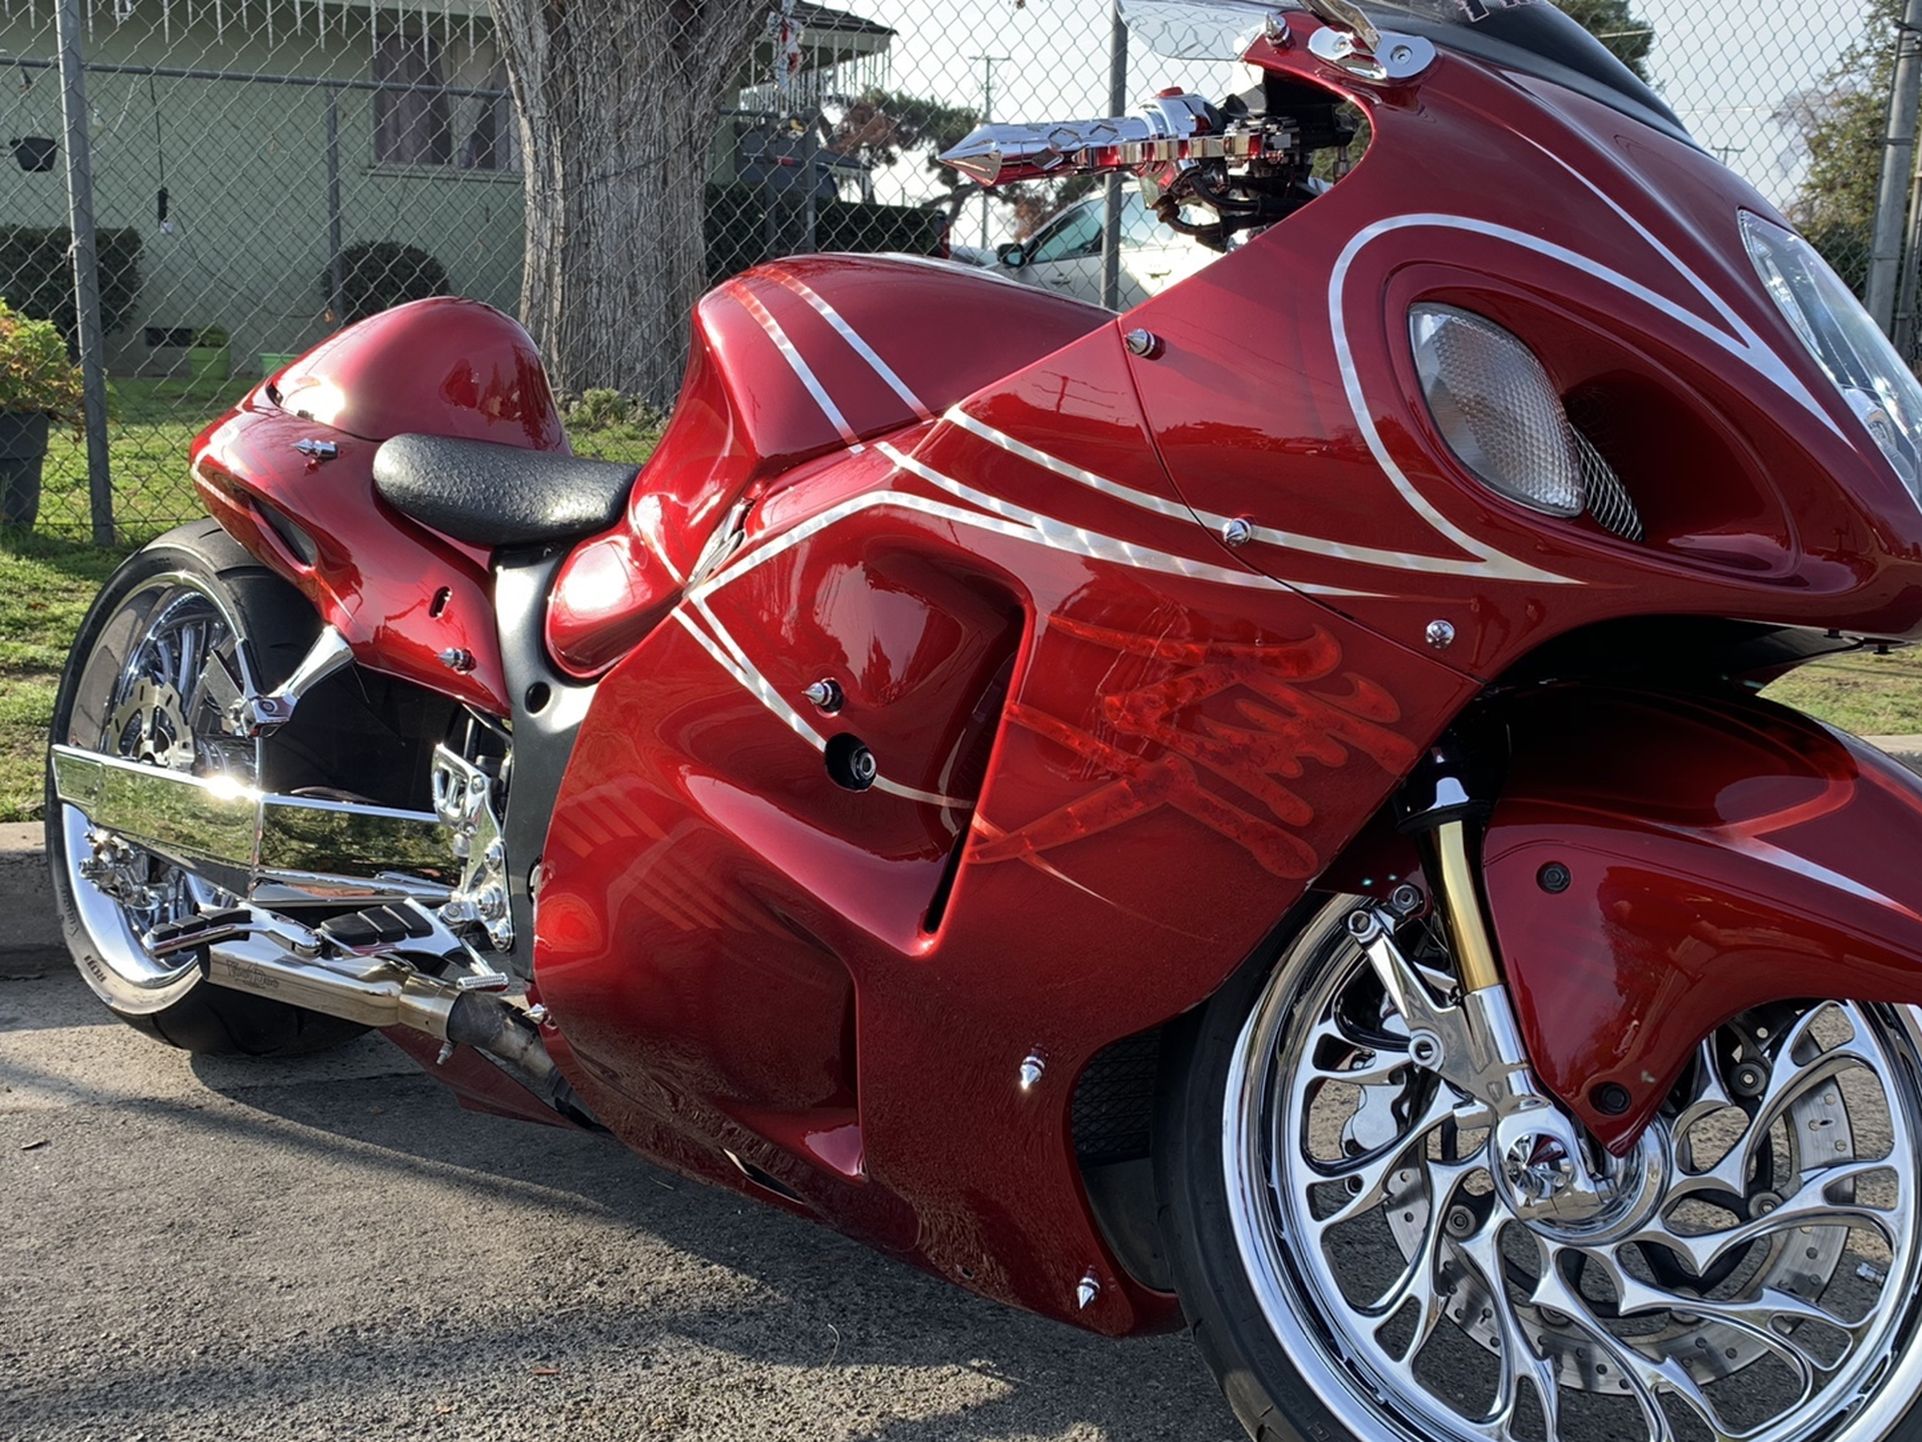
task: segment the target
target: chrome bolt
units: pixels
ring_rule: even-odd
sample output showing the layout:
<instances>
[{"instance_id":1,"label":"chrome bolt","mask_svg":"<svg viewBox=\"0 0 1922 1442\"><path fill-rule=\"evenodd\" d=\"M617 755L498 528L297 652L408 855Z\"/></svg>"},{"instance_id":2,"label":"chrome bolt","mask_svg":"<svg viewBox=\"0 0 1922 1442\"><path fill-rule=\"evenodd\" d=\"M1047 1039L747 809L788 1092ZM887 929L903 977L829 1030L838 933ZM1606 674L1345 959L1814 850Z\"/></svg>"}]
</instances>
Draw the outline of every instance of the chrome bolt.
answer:
<instances>
[{"instance_id":1,"label":"chrome bolt","mask_svg":"<svg viewBox=\"0 0 1922 1442\"><path fill-rule=\"evenodd\" d=\"M852 777L858 785L864 787L872 783L878 774L878 763L871 750L863 745L855 750L849 760L849 766Z\"/></svg>"},{"instance_id":2,"label":"chrome bolt","mask_svg":"<svg viewBox=\"0 0 1922 1442\"><path fill-rule=\"evenodd\" d=\"M1458 1205L1449 1209L1445 1218L1445 1228L1449 1235L1459 1239L1472 1235L1476 1228L1477 1220L1473 1210L1465 1206Z\"/></svg>"},{"instance_id":3,"label":"chrome bolt","mask_svg":"<svg viewBox=\"0 0 1922 1442\"><path fill-rule=\"evenodd\" d=\"M503 842L498 838L489 843L485 851L484 858L487 865L496 868L504 866L506 853Z\"/></svg>"},{"instance_id":4,"label":"chrome bolt","mask_svg":"<svg viewBox=\"0 0 1922 1442\"><path fill-rule=\"evenodd\" d=\"M1444 1056L1444 1051L1441 1041L1434 1033L1426 1031L1414 1031L1409 1038L1409 1055L1412 1061L1425 1069L1434 1070L1438 1068Z\"/></svg>"},{"instance_id":5,"label":"chrome bolt","mask_svg":"<svg viewBox=\"0 0 1922 1442\"><path fill-rule=\"evenodd\" d=\"M1750 1204L1751 1216L1757 1218L1769 1215L1782 1205L1783 1199L1780 1194L1772 1191L1763 1191L1752 1198Z\"/></svg>"},{"instance_id":6,"label":"chrome bolt","mask_svg":"<svg viewBox=\"0 0 1922 1442\"><path fill-rule=\"evenodd\" d=\"M544 1003L535 1003L527 1009L526 1013L528 1020L538 1027L548 1024L550 1015L549 1010Z\"/></svg>"},{"instance_id":7,"label":"chrome bolt","mask_svg":"<svg viewBox=\"0 0 1922 1442\"><path fill-rule=\"evenodd\" d=\"M1410 62L1414 56L1411 48L1405 45L1398 45L1390 53L1390 60L1397 65L1404 65Z\"/></svg>"},{"instance_id":8,"label":"chrome bolt","mask_svg":"<svg viewBox=\"0 0 1922 1442\"><path fill-rule=\"evenodd\" d=\"M1222 528L1222 541L1230 547L1240 547L1253 538L1255 528L1247 518L1237 517L1227 521Z\"/></svg>"},{"instance_id":9,"label":"chrome bolt","mask_svg":"<svg viewBox=\"0 0 1922 1442\"><path fill-rule=\"evenodd\" d=\"M456 1044L451 1041L444 1041L437 1055L435 1064L438 1066L443 1065L455 1054Z\"/></svg>"},{"instance_id":10,"label":"chrome bolt","mask_svg":"<svg viewBox=\"0 0 1922 1442\"><path fill-rule=\"evenodd\" d=\"M1365 943L1374 939L1383 929L1381 921L1374 911L1367 908L1361 908L1349 914L1346 920L1346 928L1356 940Z\"/></svg>"},{"instance_id":11,"label":"chrome bolt","mask_svg":"<svg viewBox=\"0 0 1922 1442\"><path fill-rule=\"evenodd\" d=\"M473 654L465 648L450 647L438 652L438 659L445 667L458 673L465 673L473 670L476 663Z\"/></svg>"},{"instance_id":12,"label":"chrome bolt","mask_svg":"<svg viewBox=\"0 0 1922 1442\"><path fill-rule=\"evenodd\" d=\"M475 899L479 915L485 920L496 920L505 915L507 908L507 898L503 889L497 885L491 885L482 889Z\"/></svg>"},{"instance_id":13,"label":"chrome bolt","mask_svg":"<svg viewBox=\"0 0 1922 1442\"><path fill-rule=\"evenodd\" d=\"M1032 1052L1021 1062L1018 1074L1020 1091L1030 1092L1041 1080L1045 1072L1045 1058L1038 1052Z\"/></svg>"},{"instance_id":14,"label":"chrome bolt","mask_svg":"<svg viewBox=\"0 0 1922 1442\"><path fill-rule=\"evenodd\" d=\"M1127 332L1124 337L1124 342L1130 353L1143 358L1153 358L1161 353L1162 345L1160 338L1148 330L1137 328Z\"/></svg>"},{"instance_id":15,"label":"chrome bolt","mask_svg":"<svg viewBox=\"0 0 1922 1442\"><path fill-rule=\"evenodd\" d=\"M839 711L844 703L844 694L839 684L831 678L823 678L808 685L803 692L804 699L821 711L831 714Z\"/></svg>"},{"instance_id":16,"label":"chrome bolt","mask_svg":"<svg viewBox=\"0 0 1922 1442\"><path fill-rule=\"evenodd\" d=\"M1088 1271L1080 1280L1076 1289L1077 1308L1084 1311L1100 1296L1101 1286L1093 1271Z\"/></svg>"},{"instance_id":17,"label":"chrome bolt","mask_svg":"<svg viewBox=\"0 0 1922 1442\"><path fill-rule=\"evenodd\" d=\"M1427 624L1424 635L1427 644L1436 649L1445 649L1454 643L1456 634L1454 626L1446 620L1436 619Z\"/></svg>"},{"instance_id":18,"label":"chrome bolt","mask_svg":"<svg viewBox=\"0 0 1922 1442\"><path fill-rule=\"evenodd\" d=\"M1389 906L1399 914L1405 917L1419 910L1423 902L1423 895L1419 888L1410 883L1404 883L1394 888L1389 899Z\"/></svg>"},{"instance_id":19,"label":"chrome bolt","mask_svg":"<svg viewBox=\"0 0 1922 1442\"><path fill-rule=\"evenodd\" d=\"M1768 1073L1760 1064L1753 1062L1744 1062L1736 1066L1730 1077L1731 1089L1738 1095L1751 1098L1758 1096L1767 1088Z\"/></svg>"},{"instance_id":20,"label":"chrome bolt","mask_svg":"<svg viewBox=\"0 0 1922 1442\"><path fill-rule=\"evenodd\" d=\"M1264 29L1265 38L1277 49L1285 49L1292 44L1292 32L1285 18L1278 14L1271 14L1265 22Z\"/></svg>"}]
</instances>

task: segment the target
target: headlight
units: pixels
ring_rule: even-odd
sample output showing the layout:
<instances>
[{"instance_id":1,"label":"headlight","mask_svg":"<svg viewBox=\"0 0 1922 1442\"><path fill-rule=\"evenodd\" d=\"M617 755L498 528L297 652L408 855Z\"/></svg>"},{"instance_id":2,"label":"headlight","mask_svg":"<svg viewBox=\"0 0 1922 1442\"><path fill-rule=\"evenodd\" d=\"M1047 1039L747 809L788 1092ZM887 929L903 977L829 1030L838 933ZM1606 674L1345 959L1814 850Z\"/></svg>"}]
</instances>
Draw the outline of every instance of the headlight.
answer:
<instances>
[{"instance_id":1,"label":"headlight","mask_svg":"<svg viewBox=\"0 0 1922 1442\"><path fill-rule=\"evenodd\" d=\"M1491 489L1538 512L1565 517L1580 516L1586 504L1581 450L1559 395L1540 360L1518 337L1477 314L1450 306L1423 304L1411 308L1410 319L1415 363L1430 410L1445 440L1463 465Z\"/></svg>"},{"instance_id":2,"label":"headlight","mask_svg":"<svg viewBox=\"0 0 1922 1442\"><path fill-rule=\"evenodd\" d=\"M1762 282L1803 343L1841 393L1909 491L1922 502L1922 386L1844 282L1808 243L1793 233L1746 210L1739 216L1745 243Z\"/></svg>"}]
</instances>

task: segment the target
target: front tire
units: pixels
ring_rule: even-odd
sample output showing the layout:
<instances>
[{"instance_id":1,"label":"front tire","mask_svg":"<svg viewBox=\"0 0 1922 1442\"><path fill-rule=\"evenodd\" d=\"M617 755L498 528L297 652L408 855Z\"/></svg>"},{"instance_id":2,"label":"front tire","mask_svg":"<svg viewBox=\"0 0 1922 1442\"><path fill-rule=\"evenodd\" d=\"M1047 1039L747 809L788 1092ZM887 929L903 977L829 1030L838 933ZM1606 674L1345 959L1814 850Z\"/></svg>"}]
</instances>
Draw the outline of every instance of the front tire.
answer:
<instances>
[{"instance_id":1,"label":"front tire","mask_svg":"<svg viewBox=\"0 0 1922 1442\"><path fill-rule=\"evenodd\" d=\"M255 747L227 735L220 722L227 700L250 686L264 693L288 675L310 646L319 626L307 602L209 520L176 528L134 554L110 578L79 628L59 689L51 735L57 741L204 775L219 772L254 780ZM109 849L112 861L104 876L83 815L55 798L49 770L45 827L54 901L70 953L88 985L115 1016L152 1038L198 1054L295 1055L335 1046L364 1030L357 1025L206 983L195 965L155 961L140 939L153 926L225 900L204 883L125 844Z\"/></svg>"},{"instance_id":2,"label":"front tire","mask_svg":"<svg viewBox=\"0 0 1922 1442\"><path fill-rule=\"evenodd\" d=\"M1918 1442L1922 1350L1917 1140L1922 1139L1922 1020L1915 1010L1816 1000L1749 1012L1713 1034L1637 1153L1660 1186L1624 1188L1625 1212L1574 1227L1520 1220L1485 1166L1487 1130L1446 1082L1407 1058L1407 1033L1343 923L1358 901L1342 897L1306 921L1279 951L1250 966L1172 1035L1156 1153L1164 1246L1196 1341L1246 1430L1262 1442L1499 1442L1740 1436L1766 1442ZM1440 936L1408 922L1402 934L1411 957L1439 971L1447 966Z\"/></svg>"}]
</instances>

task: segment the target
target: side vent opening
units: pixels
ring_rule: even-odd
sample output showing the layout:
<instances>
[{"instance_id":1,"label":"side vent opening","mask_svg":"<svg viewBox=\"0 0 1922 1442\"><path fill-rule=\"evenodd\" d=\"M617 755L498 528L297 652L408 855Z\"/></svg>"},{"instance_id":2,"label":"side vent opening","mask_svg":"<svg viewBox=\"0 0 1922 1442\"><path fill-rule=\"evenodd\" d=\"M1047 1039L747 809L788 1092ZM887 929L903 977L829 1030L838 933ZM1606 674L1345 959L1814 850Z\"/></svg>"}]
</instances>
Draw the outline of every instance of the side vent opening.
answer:
<instances>
[{"instance_id":1,"label":"side vent opening","mask_svg":"<svg viewBox=\"0 0 1922 1442\"><path fill-rule=\"evenodd\" d=\"M1170 1291L1173 1279L1160 1247L1151 1150L1155 1108L1159 1087L1161 1035L1157 1029L1117 1041L1095 1055L1077 1081L1071 1105L1072 1138L1089 1202L1105 1240L1128 1271L1144 1285Z\"/></svg>"}]
</instances>

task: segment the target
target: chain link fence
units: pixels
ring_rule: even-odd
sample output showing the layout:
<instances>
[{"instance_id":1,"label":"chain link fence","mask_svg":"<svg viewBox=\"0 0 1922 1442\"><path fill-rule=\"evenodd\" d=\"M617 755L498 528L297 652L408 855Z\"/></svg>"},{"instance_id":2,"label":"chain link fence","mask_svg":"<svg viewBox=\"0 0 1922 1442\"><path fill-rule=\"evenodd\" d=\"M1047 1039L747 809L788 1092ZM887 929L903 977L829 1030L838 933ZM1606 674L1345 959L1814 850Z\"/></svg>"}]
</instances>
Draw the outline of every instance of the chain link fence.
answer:
<instances>
[{"instance_id":1,"label":"chain link fence","mask_svg":"<svg viewBox=\"0 0 1922 1442\"><path fill-rule=\"evenodd\" d=\"M679 374L688 305L703 288L772 255L826 249L923 252L995 267L1009 243L1023 244L1019 278L1124 307L1192 272L1208 255L1157 224L1130 191L1120 207L1114 266L1103 269L1106 197L1084 181L983 195L933 158L980 120L1098 116L1173 84L1223 92L1223 66L1170 63L1126 42L1106 0L615 0L558 9L527 0L0 0L0 298L77 339L92 298L76 303L69 183L90 195L104 392L88 407L97 445L64 430L51 437L36 524L48 534L136 541L199 513L183 458L191 437L261 377L354 318L422 294L461 293L521 315L546 348L581 451L638 460L646 454ZM1647 76L1703 142L1802 223L1853 283L1866 280L1901 18L1896 0L1855 0L1813 9L1772 0L1567 0L1565 7Z\"/></svg>"}]
</instances>

